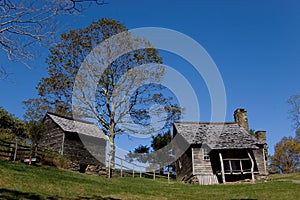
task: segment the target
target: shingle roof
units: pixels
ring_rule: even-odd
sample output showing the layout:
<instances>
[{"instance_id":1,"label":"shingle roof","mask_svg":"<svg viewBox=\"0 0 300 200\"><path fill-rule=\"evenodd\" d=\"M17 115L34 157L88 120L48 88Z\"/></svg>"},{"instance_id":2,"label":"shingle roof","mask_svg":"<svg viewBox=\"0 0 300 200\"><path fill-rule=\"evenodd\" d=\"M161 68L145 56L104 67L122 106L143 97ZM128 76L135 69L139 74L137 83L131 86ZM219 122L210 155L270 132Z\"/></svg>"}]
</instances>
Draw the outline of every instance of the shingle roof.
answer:
<instances>
[{"instance_id":1,"label":"shingle roof","mask_svg":"<svg viewBox=\"0 0 300 200\"><path fill-rule=\"evenodd\" d=\"M94 137L106 139L107 140L108 139L106 135L102 132L102 130L92 123L90 122L80 120L76 120L71 118L62 116L53 113L49 113L49 112L45 115L50 117L63 131L68 132L76 132L76 133Z\"/></svg>"},{"instance_id":2,"label":"shingle roof","mask_svg":"<svg viewBox=\"0 0 300 200\"><path fill-rule=\"evenodd\" d=\"M206 123L180 122L178 123L174 123L174 128L176 129L177 133L181 135L190 145L195 144L204 144L208 145L212 149L257 149L259 144L264 144L258 140L253 136L249 134L246 130L241 127L236 123L231 122L223 123Z\"/></svg>"}]
</instances>

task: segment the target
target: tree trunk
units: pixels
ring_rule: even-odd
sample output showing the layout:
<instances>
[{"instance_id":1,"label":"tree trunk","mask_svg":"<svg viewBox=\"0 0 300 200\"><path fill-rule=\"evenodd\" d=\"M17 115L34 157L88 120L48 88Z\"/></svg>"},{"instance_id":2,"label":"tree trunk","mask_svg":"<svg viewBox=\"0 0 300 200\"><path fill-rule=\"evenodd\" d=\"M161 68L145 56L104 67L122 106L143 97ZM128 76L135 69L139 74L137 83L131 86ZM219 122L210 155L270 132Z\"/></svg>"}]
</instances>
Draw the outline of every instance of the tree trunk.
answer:
<instances>
[{"instance_id":1,"label":"tree trunk","mask_svg":"<svg viewBox=\"0 0 300 200\"><path fill-rule=\"evenodd\" d=\"M113 135L112 134L109 138L109 164L108 162L109 168L109 178L113 177L112 176L112 173L115 168L115 146L114 142L115 136Z\"/></svg>"}]
</instances>

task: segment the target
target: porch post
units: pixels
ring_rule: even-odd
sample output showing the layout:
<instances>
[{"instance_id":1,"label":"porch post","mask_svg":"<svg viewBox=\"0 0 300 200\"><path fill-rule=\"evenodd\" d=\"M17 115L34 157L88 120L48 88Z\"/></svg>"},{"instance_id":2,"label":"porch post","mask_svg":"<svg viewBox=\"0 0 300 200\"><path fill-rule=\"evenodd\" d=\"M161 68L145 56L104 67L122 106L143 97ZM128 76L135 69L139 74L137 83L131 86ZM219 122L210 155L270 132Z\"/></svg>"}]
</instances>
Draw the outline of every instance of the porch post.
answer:
<instances>
[{"instance_id":1,"label":"porch post","mask_svg":"<svg viewBox=\"0 0 300 200\"><path fill-rule=\"evenodd\" d=\"M65 136L65 132L63 132L62 142L61 147L61 152L60 152L63 157L64 154L64 148Z\"/></svg>"},{"instance_id":2,"label":"porch post","mask_svg":"<svg viewBox=\"0 0 300 200\"><path fill-rule=\"evenodd\" d=\"M248 150L247 152L251 162L251 170L252 182L256 181L255 180L254 175L254 162Z\"/></svg>"},{"instance_id":3,"label":"porch post","mask_svg":"<svg viewBox=\"0 0 300 200\"><path fill-rule=\"evenodd\" d=\"M242 175L243 173L243 171L242 160L240 160L240 166Z\"/></svg>"},{"instance_id":4,"label":"porch post","mask_svg":"<svg viewBox=\"0 0 300 200\"><path fill-rule=\"evenodd\" d=\"M221 168L222 180L224 184L226 183L225 176L224 165L222 155L220 151L219 154L221 166Z\"/></svg>"},{"instance_id":5,"label":"porch post","mask_svg":"<svg viewBox=\"0 0 300 200\"><path fill-rule=\"evenodd\" d=\"M192 154L192 174L195 175L194 164L194 150L195 149L191 148Z\"/></svg>"},{"instance_id":6,"label":"porch post","mask_svg":"<svg viewBox=\"0 0 300 200\"><path fill-rule=\"evenodd\" d=\"M264 170L265 176L267 173L267 171L266 166L267 168L266 164L267 166L266 161L265 157L266 159L265 154L265 150L263 147L263 158Z\"/></svg>"}]
</instances>

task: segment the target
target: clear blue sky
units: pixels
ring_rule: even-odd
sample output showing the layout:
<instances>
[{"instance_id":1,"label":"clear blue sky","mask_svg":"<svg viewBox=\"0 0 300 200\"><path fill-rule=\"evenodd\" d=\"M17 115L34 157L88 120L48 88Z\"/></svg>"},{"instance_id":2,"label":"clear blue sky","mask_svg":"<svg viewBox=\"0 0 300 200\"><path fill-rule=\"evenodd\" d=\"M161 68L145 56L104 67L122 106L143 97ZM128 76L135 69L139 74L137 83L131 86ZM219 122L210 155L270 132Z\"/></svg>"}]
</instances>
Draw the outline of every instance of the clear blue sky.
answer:
<instances>
[{"instance_id":1,"label":"clear blue sky","mask_svg":"<svg viewBox=\"0 0 300 200\"><path fill-rule=\"evenodd\" d=\"M202 45L210 55L216 64L222 76L225 86L227 98L227 106L226 121L233 121L233 111L239 107L247 108L250 128L257 130L266 130L270 152L273 153L273 147L283 136L294 135L288 115L288 105L286 101L291 95L300 93L299 83L300 67L300 1L268 1L264 0L250 1L214 1L183 1L175 0L171 1L155 0L142 1L138 0L106 0L110 3L104 6L94 7L83 13L83 16L62 18L60 30L64 30L82 28L87 26L94 20L105 17L115 19L126 25L129 29L141 27L162 27L176 30L189 36ZM40 78L46 77L46 65L44 61L47 54L47 49L41 47L42 56L32 64L35 68L29 69L17 63L8 63L2 55L1 61L9 71L13 73L7 80L1 82L0 88L1 94L0 105L14 115L21 118L24 113L22 101L36 96L35 88ZM205 100L200 103L201 114L203 121L209 120L210 102ZM167 57L164 61L170 66L178 64ZM192 76L192 72L187 71L186 74ZM178 62L182 65L185 62Z\"/></svg>"}]
</instances>

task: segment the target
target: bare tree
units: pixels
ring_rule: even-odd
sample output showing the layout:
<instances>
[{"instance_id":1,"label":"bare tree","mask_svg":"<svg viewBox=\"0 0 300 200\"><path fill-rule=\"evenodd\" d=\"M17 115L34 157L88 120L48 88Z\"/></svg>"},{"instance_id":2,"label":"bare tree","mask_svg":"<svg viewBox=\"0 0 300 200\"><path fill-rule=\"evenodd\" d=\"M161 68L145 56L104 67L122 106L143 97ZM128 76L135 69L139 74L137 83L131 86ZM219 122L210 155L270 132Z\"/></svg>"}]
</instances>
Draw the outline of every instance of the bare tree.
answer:
<instances>
[{"instance_id":1,"label":"bare tree","mask_svg":"<svg viewBox=\"0 0 300 200\"><path fill-rule=\"evenodd\" d=\"M56 17L65 14L72 14L80 12L87 8L93 4L100 5L106 4L105 0L0 0L0 48L7 56L8 60L20 62L29 67L28 63L34 59L37 53L35 46L40 45L47 41L51 40L56 32ZM0 73L5 75L6 71L3 69Z\"/></svg>"},{"instance_id":2,"label":"bare tree","mask_svg":"<svg viewBox=\"0 0 300 200\"><path fill-rule=\"evenodd\" d=\"M289 98L288 102L291 107L289 111L290 117L293 123L293 127L295 130L297 135L300 135L300 95L294 95Z\"/></svg>"},{"instance_id":3,"label":"bare tree","mask_svg":"<svg viewBox=\"0 0 300 200\"><path fill-rule=\"evenodd\" d=\"M169 126L174 115L181 112L180 108L176 105L174 105L168 96L164 96L163 86L159 84L165 73L165 69L161 64L163 59L158 56L158 52L147 40L132 36L125 26L114 20L108 19L102 19L93 23L84 29L75 30L62 34L60 43L50 49L50 54L47 60L48 66L48 77L42 78L37 87L40 98L36 99L30 99L24 102L27 109L25 119L37 119L43 115L46 110L65 115L70 115L78 119L90 120L98 124L105 134L109 139L109 160L112 168L114 168L115 146L115 139L116 135L124 133L139 134L155 133L165 129Z\"/></svg>"},{"instance_id":4,"label":"bare tree","mask_svg":"<svg viewBox=\"0 0 300 200\"><path fill-rule=\"evenodd\" d=\"M7 78L11 73L6 70L2 67L0 67L0 80L3 80Z\"/></svg>"},{"instance_id":5,"label":"bare tree","mask_svg":"<svg viewBox=\"0 0 300 200\"><path fill-rule=\"evenodd\" d=\"M164 67L160 65L162 61L158 56L157 52L150 43L146 40L134 37L128 32L124 32L113 36L106 40L98 46L86 57L85 61L76 76L72 97L73 114L78 118L82 117L96 119L105 134L109 139L109 159L110 167L114 169L115 149L115 139L116 135L124 133L139 135L155 134L165 129L169 124L170 120L174 119L174 116L181 112L179 107L171 103L171 99L163 95L163 87L159 84L165 73Z\"/></svg>"}]
</instances>

